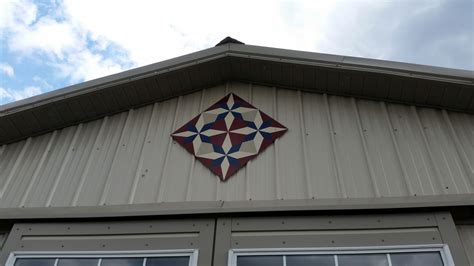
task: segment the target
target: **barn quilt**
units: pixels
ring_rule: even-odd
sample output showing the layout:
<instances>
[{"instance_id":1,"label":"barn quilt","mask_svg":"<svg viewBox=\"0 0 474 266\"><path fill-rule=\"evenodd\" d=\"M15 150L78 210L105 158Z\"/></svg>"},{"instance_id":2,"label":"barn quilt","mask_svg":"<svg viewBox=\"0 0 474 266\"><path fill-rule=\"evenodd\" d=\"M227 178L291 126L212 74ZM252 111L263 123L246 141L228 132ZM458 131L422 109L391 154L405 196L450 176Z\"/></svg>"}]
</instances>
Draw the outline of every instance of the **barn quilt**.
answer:
<instances>
[{"instance_id":1,"label":"barn quilt","mask_svg":"<svg viewBox=\"0 0 474 266\"><path fill-rule=\"evenodd\" d=\"M255 157L269 146L286 132L287 128L266 114L233 93L230 93L171 134L172 138L200 161L223 181L227 180L240 169L247 164L247 162Z\"/></svg>"}]
</instances>

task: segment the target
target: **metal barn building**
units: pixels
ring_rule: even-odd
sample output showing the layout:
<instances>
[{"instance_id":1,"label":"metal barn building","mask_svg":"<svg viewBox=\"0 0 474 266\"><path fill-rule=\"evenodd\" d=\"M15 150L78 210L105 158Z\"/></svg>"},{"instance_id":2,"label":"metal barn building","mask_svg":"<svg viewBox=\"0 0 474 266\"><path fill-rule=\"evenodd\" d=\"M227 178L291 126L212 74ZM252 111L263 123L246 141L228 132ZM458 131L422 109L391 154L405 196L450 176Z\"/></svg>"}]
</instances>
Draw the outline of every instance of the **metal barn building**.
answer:
<instances>
[{"instance_id":1,"label":"metal barn building","mask_svg":"<svg viewBox=\"0 0 474 266\"><path fill-rule=\"evenodd\" d=\"M469 71L367 59L252 46L227 38L215 47L180 57L72 86L0 107L0 264L11 266L136 266L409 266L474 265L474 74Z\"/></svg>"}]
</instances>

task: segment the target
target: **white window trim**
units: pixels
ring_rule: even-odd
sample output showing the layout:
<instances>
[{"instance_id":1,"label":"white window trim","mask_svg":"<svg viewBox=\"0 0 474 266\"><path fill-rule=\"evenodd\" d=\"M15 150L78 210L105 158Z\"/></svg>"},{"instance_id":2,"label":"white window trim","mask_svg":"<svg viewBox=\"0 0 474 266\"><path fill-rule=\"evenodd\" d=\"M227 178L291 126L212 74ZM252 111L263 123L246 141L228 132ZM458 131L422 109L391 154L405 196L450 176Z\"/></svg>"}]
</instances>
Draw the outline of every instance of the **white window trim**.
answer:
<instances>
[{"instance_id":1,"label":"white window trim","mask_svg":"<svg viewBox=\"0 0 474 266\"><path fill-rule=\"evenodd\" d=\"M139 251L141 250L127 251L19 251L11 252L6 262L6 266L14 266L16 259L23 258L52 258L56 259L65 258L113 258L118 257L123 258L146 257L146 258L159 257L190 257L189 266L198 266L198 249L180 249L178 250L147 250Z\"/></svg>"},{"instance_id":2,"label":"white window trim","mask_svg":"<svg viewBox=\"0 0 474 266\"><path fill-rule=\"evenodd\" d=\"M453 266L455 265L448 247L447 245L439 244L431 244L429 245L414 245L392 246L373 246L351 247L337 247L329 248L331 247L317 248L266 248L244 249L233 249L229 250L228 262L228 266L237 266L237 256L264 255L327 255L356 254L372 254L377 253L388 254L408 252L439 252L445 266Z\"/></svg>"}]
</instances>

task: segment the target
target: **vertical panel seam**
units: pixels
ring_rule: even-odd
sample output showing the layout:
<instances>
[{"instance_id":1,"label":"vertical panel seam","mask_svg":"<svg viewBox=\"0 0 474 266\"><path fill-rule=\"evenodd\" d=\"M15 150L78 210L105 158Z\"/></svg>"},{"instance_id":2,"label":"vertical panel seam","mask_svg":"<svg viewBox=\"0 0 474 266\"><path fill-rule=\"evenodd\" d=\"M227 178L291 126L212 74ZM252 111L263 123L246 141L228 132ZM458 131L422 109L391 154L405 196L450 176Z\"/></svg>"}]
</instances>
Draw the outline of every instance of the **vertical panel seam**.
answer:
<instances>
[{"instance_id":1,"label":"vertical panel seam","mask_svg":"<svg viewBox=\"0 0 474 266\"><path fill-rule=\"evenodd\" d=\"M56 177L52 187L50 190L46 203L46 207L48 207L51 205L52 199L55 193L63 174L66 169L67 162L68 162L71 156L72 150L74 146L75 145L83 126L83 124L82 123L77 126L76 131L74 135L67 153L66 154L61 163L61 167Z\"/></svg>"},{"instance_id":2,"label":"vertical panel seam","mask_svg":"<svg viewBox=\"0 0 474 266\"><path fill-rule=\"evenodd\" d=\"M449 116L449 115L445 109L443 109L442 112L444 119L446 122L448 126L451 135L455 144L456 151L458 155L462 162L466 177L471 185L471 189L468 190L472 191L472 187L474 186L473 181L474 183L474 169L470 164L463 146L460 141L458 135L454 129L452 122ZM465 179L462 180L466 181Z\"/></svg>"},{"instance_id":3,"label":"vertical panel seam","mask_svg":"<svg viewBox=\"0 0 474 266\"><path fill-rule=\"evenodd\" d=\"M394 147L398 161L400 165L405 183L406 186L410 195L414 195L414 191L409 180L409 176L407 172L406 167L402 159L401 153L399 147L399 145L393 132L393 124L389 115L388 112L385 102L380 102L381 105L383 110L386 121L388 123L390 135L391 137L392 143Z\"/></svg>"},{"instance_id":4,"label":"vertical panel seam","mask_svg":"<svg viewBox=\"0 0 474 266\"><path fill-rule=\"evenodd\" d=\"M337 151L337 145L336 140L334 134L335 134L334 127L332 121L332 116L331 112L328 98L326 93L323 94L324 97L326 110L327 112L327 117L329 125L331 140L331 145L334 161L336 173L336 177L339 185L339 188L343 198L347 198L347 193L344 182L342 179L342 171L340 167L340 160Z\"/></svg>"},{"instance_id":5,"label":"vertical panel seam","mask_svg":"<svg viewBox=\"0 0 474 266\"><path fill-rule=\"evenodd\" d=\"M459 188L454 176L455 175L446 155L446 152L445 152L448 148L445 146L451 146L447 142L447 137L443 129L442 128L440 119L438 115L436 115L436 119L432 119L434 120L433 124L433 128L435 132L437 131L444 141L440 140L438 142L441 149L440 156L442 156L443 161L445 162L448 173L454 187L456 193L460 193ZM456 165L460 168L460 172L464 175L462 168L463 167L459 167L459 163L457 159L458 158L452 158L456 161ZM449 177L445 177L446 180ZM468 187L467 183L465 186Z\"/></svg>"},{"instance_id":6,"label":"vertical panel seam","mask_svg":"<svg viewBox=\"0 0 474 266\"><path fill-rule=\"evenodd\" d=\"M130 109L128 113L127 111L127 116L124 124L122 129L120 133L120 137L116 147L112 161L111 161L106 180L105 181L104 187L101 194L101 198L99 202L99 205L104 205L106 204L106 200L111 185L110 183L112 175L112 170L117 159L118 155L120 152L120 147L123 142L124 134L127 128L127 126L131 119L133 113L133 109Z\"/></svg>"},{"instance_id":7,"label":"vertical panel seam","mask_svg":"<svg viewBox=\"0 0 474 266\"><path fill-rule=\"evenodd\" d=\"M95 157L91 154L90 154L85 167L82 175L81 176L79 183L74 194L73 201L72 199L71 206L76 206L79 198L79 196L85 182L85 179L92 163L92 158ZM108 116L107 116L103 118L100 128L94 141L91 153L93 152L94 148L96 148L98 144L98 142L100 138L103 133L108 120Z\"/></svg>"},{"instance_id":8,"label":"vertical panel seam","mask_svg":"<svg viewBox=\"0 0 474 266\"><path fill-rule=\"evenodd\" d=\"M275 159L275 181L276 193L277 199L283 199L282 194L280 181L279 164L279 141L278 137L275 141L274 145ZM278 120L277 97L277 91L276 87L273 87L273 111L275 119Z\"/></svg>"},{"instance_id":9,"label":"vertical panel seam","mask_svg":"<svg viewBox=\"0 0 474 266\"><path fill-rule=\"evenodd\" d=\"M373 168L368 149L365 136L362 127L361 119L358 106L356 102L355 98L351 98L352 105L354 109L354 111L356 115L356 120L358 128L359 135L361 139L364 154L369 172L370 178L372 182L373 189L377 198L381 196L375 177L374 169Z\"/></svg>"},{"instance_id":10,"label":"vertical panel seam","mask_svg":"<svg viewBox=\"0 0 474 266\"><path fill-rule=\"evenodd\" d=\"M445 185L441 176L440 170L439 169L433 156L433 154L430 146L420 119L418 113L418 112L415 106L411 106L411 109L414 115L420 132L422 136L423 142L428 153L428 155L434 170L437 177L436 177L439 181L442 187L441 189L442 193L442 194L446 194L445 189Z\"/></svg>"},{"instance_id":11,"label":"vertical panel seam","mask_svg":"<svg viewBox=\"0 0 474 266\"><path fill-rule=\"evenodd\" d=\"M246 165L245 167L246 189L246 198L247 200L251 200L252 199L250 191L250 182L249 167L251 163L252 160L249 160ZM253 98L253 84L251 83L249 83L249 95L248 99L250 104L252 104Z\"/></svg>"},{"instance_id":12,"label":"vertical panel seam","mask_svg":"<svg viewBox=\"0 0 474 266\"><path fill-rule=\"evenodd\" d=\"M303 156L303 160L305 175L307 191L306 190L309 199L310 198L314 199L314 194L313 194L311 178L310 172L308 164L308 155L306 147L307 146L305 122L303 108L303 103L301 90L298 90L299 112L300 127L301 135L302 148Z\"/></svg>"},{"instance_id":13,"label":"vertical panel seam","mask_svg":"<svg viewBox=\"0 0 474 266\"><path fill-rule=\"evenodd\" d=\"M150 117L148 123L145 136L144 139L143 144L140 150L140 155L138 164L135 171L135 175L132 186L130 192L128 202L129 204L133 204L134 198L135 200L136 191L138 184L141 170L142 170L144 159L145 158L144 153L145 146L147 142L147 141L150 137L151 125L154 120L156 112L157 107L158 103L155 103L152 108Z\"/></svg>"},{"instance_id":14,"label":"vertical panel seam","mask_svg":"<svg viewBox=\"0 0 474 266\"><path fill-rule=\"evenodd\" d=\"M0 192L0 199L2 198L6 190L18 169L20 162L24 161L23 160L23 158L31 142L32 138L30 136L26 141L22 148L22 149L15 162L12 169L11 170L1 191Z\"/></svg>"},{"instance_id":15,"label":"vertical panel seam","mask_svg":"<svg viewBox=\"0 0 474 266\"><path fill-rule=\"evenodd\" d=\"M160 180L158 184L159 185L157 194L156 198L156 202L162 202L163 200L163 189L164 191L163 185L163 181L166 171L167 166L168 164L169 156L173 142L173 141L170 137L169 140L165 156L165 158L160 176ZM175 111L172 124L172 130L174 130L176 124L178 112L179 110L180 104L182 100L182 96L179 96L177 102L175 109Z\"/></svg>"},{"instance_id":16,"label":"vertical panel seam","mask_svg":"<svg viewBox=\"0 0 474 266\"><path fill-rule=\"evenodd\" d=\"M191 185L194 174L194 170L196 158L195 156L191 156L191 163L188 177L188 181L186 185L186 196L185 201L190 201L191 199ZM199 112L201 112L202 111L204 98L205 92L205 88L201 90L201 95L199 105Z\"/></svg>"},{"instance_id":17,"label":"vertical panel seam","mask_svg":"<svg viewBox=\"0 0 474 266\"><path fill-rule=\"evenodd\" d=\"M20 207L24 207L25 203L29 196L31 190L39 175L40 171L42 168L47 156L50 152L51 147L56 137L58 131L56 130L55 130L50 137L47 145L45 150L42 155L38 164L36 167L32 177L29 182L28 186L23 195L20 202Z\"/></svg>"},{"instance_id":18,"label":"vertical panel seam","mask_svg":"<svg viewBox=\"0 0 474 266\"><path fill-rule=\"evenodd\" d=\"M415 172L416 174L416 178L418 182L421 192L422 195L425 195L425 188L421 179L421 175L420 170L419 170L415 161L415 157L417 156L422 160L423 168L427 173L429 176L429 169L427 169L425 159L422 154L418 154L420 153L420 149L418 147L414 148L413 147L413 146L408 144L408 150L410 155L410 159L414 167ZM412 127L407 119L404 120L404 125L410 136L408 137L412 137L414 141L416 139L415 134ZM434 194L435 191L433 185L430 178L429 184ZM402 135L402 139L407 139L407 137Z\"/></svg>"}]
</instances>

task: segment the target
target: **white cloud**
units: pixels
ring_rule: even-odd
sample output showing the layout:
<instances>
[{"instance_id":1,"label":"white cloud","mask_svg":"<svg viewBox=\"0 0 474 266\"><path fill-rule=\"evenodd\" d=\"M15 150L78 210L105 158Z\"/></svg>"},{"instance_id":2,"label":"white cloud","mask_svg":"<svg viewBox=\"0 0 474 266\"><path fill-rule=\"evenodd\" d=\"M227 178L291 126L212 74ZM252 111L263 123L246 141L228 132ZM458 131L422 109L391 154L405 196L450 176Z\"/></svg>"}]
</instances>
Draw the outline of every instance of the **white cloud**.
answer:
<instances>
[{"instance_id":1,"label":"white cloud","mask_svg":"<svg viewBox=\"0 0 474 266\"><path fill-rule=\"evenodd\" d=\"M466 46L474 41L474 29L465 13L472 9L472 1L425 0L413 1L370 1L366 0L352 1L343 0L325 1L248 1L216 1L204 0L198 1L100 0L69 0L42 2L37 6L33 0L0 0L0 39L6 43L10 52L19 60L37 60L46 67L54 67L50 79L66 79L73 83L79 82L122 71L128 68L148 64L210 47L226 36L231 36L249 44L328 53L456 67L474 68L473 52ZM36 82L49 90L48 82Z\"/></svg>"},{"instance_id":2,"label":"white cloud","mask_svg":"<svg viewBox=\"0 0 474 266\"><path fill-rule=\"evenodd\" d=\"M15 76L14 75L14 71L13 67L8 64L4 63L0 63L0 72L2 72L8 76L11 77Z\"/></svg>"},{"instance_id":3,"label":"white cloud","mask_svg":"<svg viewBox=\"0 0 474 266\"><path fill-rule=\"evenodd\" d=\"M113 59L104 58L102 55L93 53L86 49L69 55L66 61L56 64L57 69L60 71L59 75L69 78L73 83L79 82L85 80L89 80L105 76L111 74L120 72L124 70L122 66Z\"/></svg>"},{"instance_id":4,"label":"white cloud","mask_svg":"<svg viewBox=\"0 0 474 266\"><path fill-rule=\"evenodd\" d=\"M5 104L9 102L21 100L22 99L31 97L42 93L42 91L40 88L33 86L29 86L19 90L16 90L5 88L0 87L0 105Z\"/></svg>"},{"instance_id":5,"label":"white cloud","mask_svg":"<svg viewBox=\"0 0 474 266\"><path fill-rule=\"evenodd\" d=\"M243 41L255 44L307 50L314 50L314 45L320 38L326 15L335 5L330 1L279 2L269 1L203 1L154 1L138 0L133 2L106 0L100 1L86 0L82 1L64 0L65 12L74 24L78 25L91 34L92 38L101 42L115 43L130 53L130 60L137 65L143 65L178 56L186 53L211 47L224 37L230 35ZM296 13L289 14L287 9L293 6ZM109 12L112 6L113 12Z\"/></svg>"},{"instance_id":6,"label":"white cloud","mask_svg":"<svg viewBox=\"0 0 474 266\"><path fill-rule=\"evenodd\" d=\"M12 35L9 40L9 47L12 52L20 52L24 54L30 54L34 52L42 52L53 55L60 59L63 59L66 53L74 51L79 47L83 47L86 45L82 37L78 34L70 23L66 22L59 22L50 17L43 17L31 26L18 28Z\"/></svg>"},{"instance_id":7,"label":"white cloud","mask_svg":"<svg viewBox=\"0 0 474 266\"><path fill-rule=\"evenodd\" d=\"M18 60L37 58L44 67L53 66L56 70L51 75L55 78L66 78L71 84L119 72L124 70L123 64L130 65L129 61L121 56L114 55L109 58L104 57L103 54L107 48L114 44L109 41L99 40L91 45L86 40L91 33L75 23L71 18L65 16L61 6L53 6L58 8L47 14L39 14L38 9L32 1L24 0L8 0L0 3L0 32L4 34L9 51L17 55ZM5 12L5 18L1 17Z\"/></svg>"},{"instance_id":8,"label":"white cloud","mask_svg":"<svg viewBox=\"0 0 474 266\"><path fill-rule=\"evenodd\" d=\"M10 30L14 30L18 28L26 25L30 25L36 18L37 14L37 8L35 4L31 1L27 0L2 0L0 3L0 34L2 34L2 31Z\"/></svg>"}]
</instances>

